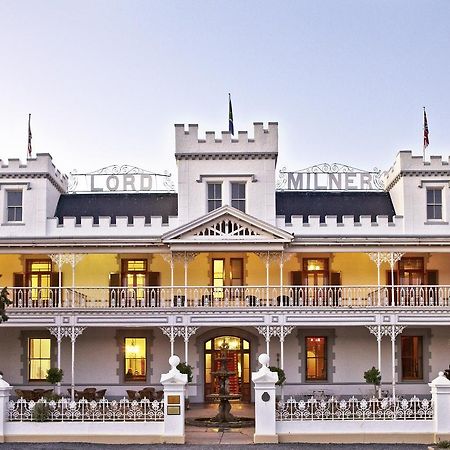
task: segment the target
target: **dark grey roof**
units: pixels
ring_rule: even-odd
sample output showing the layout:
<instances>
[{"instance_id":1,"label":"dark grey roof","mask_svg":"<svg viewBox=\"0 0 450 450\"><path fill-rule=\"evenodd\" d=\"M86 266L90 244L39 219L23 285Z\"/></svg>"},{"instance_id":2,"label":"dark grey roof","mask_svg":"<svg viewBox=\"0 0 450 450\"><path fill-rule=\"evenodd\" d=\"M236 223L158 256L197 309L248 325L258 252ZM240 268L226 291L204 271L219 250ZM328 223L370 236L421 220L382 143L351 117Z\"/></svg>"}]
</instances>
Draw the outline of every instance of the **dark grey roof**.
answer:
<instances>
[{"instance_id":1,"label":"dark grey roof","mask_svg":"<svg viewBox=\"0 0 450 450\"><path fill-rule=\"evenodd\" d=\"M150 216L161 216L166 224L169 216L177 216L177 193L106 193L104 194L69 194L61 195L56 209L55 216L59 218L59 224L64 216L71 217L76 217L76 222L81 223L80 218L85 216L94 218L94 223L98 224L98 220L99 216L106 216L111 217L111 223L116 223L116 216L127 216L130 224L133 222L133 216L145 216L146 223L150 223Z\"/></svg>"},{"instance_id":2,"label":"dark grey roof","mask_svg":"<svg viewBox=\"0 0 450 450\"><path fill-rule=\"evenodd\" d=\"M290 223L292 215L302 215L304 223L308 220L307 215L313 215L320 216L320 220L323 224L326 215L336 215L338 222L342 222L342 216L345 215L355 216L355 221L359 222L360 215L370 215L374 222L377 215L383 215L388 216L391 222L395 212L389 193L383 192L352 192L350 191L340 192L281 191L276 193L276 214L280 216L285 216L285 221Z\"/></svg>"}]
</instances>

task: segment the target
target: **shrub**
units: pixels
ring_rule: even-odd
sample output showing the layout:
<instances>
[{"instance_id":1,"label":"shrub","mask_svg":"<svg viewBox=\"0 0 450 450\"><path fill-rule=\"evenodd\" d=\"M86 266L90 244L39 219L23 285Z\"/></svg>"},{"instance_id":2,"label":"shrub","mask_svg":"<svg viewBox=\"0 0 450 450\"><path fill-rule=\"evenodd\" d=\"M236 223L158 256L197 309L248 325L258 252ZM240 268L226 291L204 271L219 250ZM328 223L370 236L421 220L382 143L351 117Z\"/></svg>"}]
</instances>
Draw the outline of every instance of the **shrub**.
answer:
<instances>
[{"instance_id":1,"label":"shrub","mask_svg":"<svg viewBox=\"0 0 450 450\"><path fill-rule=\"evenodd\" d=\"M8 320L8 316L6 314L6 307L12 303L10 299L9 298L9 294L6 287L5 287L1 290L0 295L0 323L5 322Z\"/></svg>"},{"instance_id":2,"label":"shrub","mask_svg":"<svg viewBox=\"0 0 450 450\"><path fill-rule=\"evenodd\" d=\"M284 370L278 367L273 366L269 366L269 369L273 372L277 372L278 374L278 380L276 384L277 386L281 386L286 380L286 376Z\"/></svg>"},{"instance_id":3,"label":"shrub","mask_svg":"<svg viewBox=\"0 0 450 450\"><path fill-rule=\"evenodd\" d=\"M193 367L188 364L185 362L181 362L177 365L177 369L183 374L187 374L188 378L188 382L191 382L193 379Z\"/></svg>"},{"instance_id":4,"label":"shrub","mask_svg":"<svg viewBox=\"0 0 450 450\"><path fill-rule=\"evenodd\" d=\"M450 442L449 440L446 440L438 442L437 447L440 448L450 448Z\"/></svg>"},{"instance_id":5,"label":"shrub","mask_svg":"<svg viewBox=\"0 0 450 450\"><path fill-rule=\"evenodd\" d=\"M32 419L37 422L43 422L49 419L50 413L50 409L47 403L38 401L34 406L32 414Z\"/></svg>"}]
</instances>

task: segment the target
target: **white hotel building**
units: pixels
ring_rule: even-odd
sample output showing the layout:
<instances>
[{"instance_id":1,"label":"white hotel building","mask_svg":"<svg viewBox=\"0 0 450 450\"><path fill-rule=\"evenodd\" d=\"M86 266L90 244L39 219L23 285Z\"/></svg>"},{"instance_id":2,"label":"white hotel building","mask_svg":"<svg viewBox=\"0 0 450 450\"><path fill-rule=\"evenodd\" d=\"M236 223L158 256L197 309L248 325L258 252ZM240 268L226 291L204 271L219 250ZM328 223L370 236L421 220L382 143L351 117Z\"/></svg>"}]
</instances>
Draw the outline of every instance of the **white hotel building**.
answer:
<instances>
[{"instance_id":1,"label":"white hotel building","mask_svg":"<svg viewBox=\"0 0 450 450\"><path fill-rule=\"evenodd\" d=\"M382 371L383 390L408 395L429 393L428 383L450 364L450 168L448 160L434 155L425 160L406 151L399 152L391 168L380 174L353 170L345 165L323 165L291 173L277 169L278 125L255 123L253 139L241 131L236 139L225 131L220 138L209 132L199 139L197 125L175 125L178 189L171 186L170 178L128 168L75 176L69 190L69 178L56 169L49 154L39 154L23 163L16 159L0 161L0 261L1 285L8 286L12 304L7 310L9 321L0 325L0 371L14 388L46 387L45 372L50 366L64 369L63 388L93 386L107 390L107 396L123 396L127 390L158 385L171 351L195 368L189 390L191 402L204 402L217 388L210 373L217 367L217 347L226 339L232 356L229 368L237 373L230 380L230 389L246 402L252 401L251 372L257 370L257 356L268 349L272 365L282 367L286 374L285 393L367 394L372 389L363 380L363 372L375 365Z\"/></svg>"}]
</instances>

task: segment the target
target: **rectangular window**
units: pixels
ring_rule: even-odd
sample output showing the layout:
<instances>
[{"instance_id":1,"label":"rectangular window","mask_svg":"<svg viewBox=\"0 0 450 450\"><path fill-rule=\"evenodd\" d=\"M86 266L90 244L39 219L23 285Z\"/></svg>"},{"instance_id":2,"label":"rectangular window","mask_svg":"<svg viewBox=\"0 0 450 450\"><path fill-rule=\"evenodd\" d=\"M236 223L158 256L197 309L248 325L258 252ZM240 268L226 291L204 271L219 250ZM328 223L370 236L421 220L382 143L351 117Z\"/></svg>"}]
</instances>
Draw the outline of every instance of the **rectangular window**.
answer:
<instances>
[{"instance_id":1,"label":"rectangular window","mask_svg":"<svg viewBox=\"0 0 450 450\"><path fill-rule=\"evenodd\" d=\"M126 260L122 262L122 267L125 286L129 288L134 288L128 291L130 297L134 297L139 300L144 299L145 295L145 289L147 273L147 260Z\"/></svg>"},{"instance_id":2,"label":"rectangular window","mask_svg":"<svg viewBox=\"0 0 450 450\"><path fill-rule=\"evenodd\" d=\"M207 201L208 213L222 206L222 183L207 183Z\"/></svg>"},{"instance_id":3,"label":"rectangular window","mask_svg":"<svg viewBox=\"0 0 450 450\"><path fill-rule=\"evenodd\" d=\"M51 280L52 264L50 260L35 260L27 262L27 274L28 284L31 288L31 294L32 300L37 300L39 299L46 300L50 299L51 291L50 289L51 285Z\"/></svg>"},{"instance_id":4,"label":"rectangular window","mask_svg":"<svg viewBox=\"0 0 450 450\"><path fill-rule=\"evenodd\" d=\"M328 259L324 258L304 258L303 262L304 284L308 286L321 286L328 285L329 275L329 268Z\"/></svg>"},{"instance_id":5,"label":"rectangular window","mask_svg":"<svg viewBox=\"0 0 450 450\"><path fill-rule=\"evenodd\" d=\"M423 380L423 340L422 336L401 336L401 353L402 375L402 379L407 381L410 380Z\"/></svg>"},{"instance_id":6,"label":"rectangular window","mask_svg":"<svg viewBox=\"0 0 450 450\"><path fill-rule=\"evenodd\" d=\"M442 189L438 188L430 188L426 190L427 196L427 219L442 219Z\"/></svg>"},{"instance_id":7,"label":"rectangular window","mask_svg":"<svg viewBox=\"0 0 450 450\"><path fill-rule=\"evenodd\" d=\"M8 222L21 222L23 219L22 209L23 209L22 195L22 191L7 191L7 212Z\"/></svg>"},{"instance_id":8,"label":"rectangular window","mask_svg":"<svg viewBox=\"0 0 450 450\"><path fill-rule=\"evenodd\" d=\"M306 356L306 381L327 380L327 337L321 337L313 336L305 338Z\"/></svg>"},{"instance_id":9,"label":"rectangular window","mask_svg":"<svg viewBox=\"0 0 450 450\"><path fill-rule=\"evenodd\" d=\"M124 346L125 350L124 355L125 353L125 381L145 381L146 379L147 366L146 355L146 338L125 338Z\"/></svg>"},{"instance_id":10,"label":"rectangular window","mask_svg":"<svg viewBox=\"0 0 450 450\"><path fill-rule=\"evenodd\" d=\"M48 338L30 338L28 342L28 377L30 381L42 381L46 379L47 372L51 365L51 340Z\"/></svg>"},{"instance_id":11,"label":"rectangular window","mask_svg":"<svg viewBox=\"0 0 450 450\"><path fill-rule=\"evenodd\" d=\"M245 197L246 199L245 192L245 183L237 183L233 182L232 184L231 182L231 206L243 212L245 212Z\"/></svg>"},{"instance_id":12,"label":"rectangular window","mask_svg":"<svg viewBox=\"0 0 450 450\"><path fill-rule=\"evenodd\" d=\"M225 274L224 267L224 259L213 259L213 280L214 292L213 294L214 298L223 298L223 291Z\"/></svg>"},{"instance_id":13,"label":"rectangular window","mask_svg":"<svg viewBox=\"0 0 450 450\"><path fill-rule=\"evenodd\" d=\"M403 257L399 262L399 279L401 285L424 285L424 257Z\"/></svg>"}]
</instances>

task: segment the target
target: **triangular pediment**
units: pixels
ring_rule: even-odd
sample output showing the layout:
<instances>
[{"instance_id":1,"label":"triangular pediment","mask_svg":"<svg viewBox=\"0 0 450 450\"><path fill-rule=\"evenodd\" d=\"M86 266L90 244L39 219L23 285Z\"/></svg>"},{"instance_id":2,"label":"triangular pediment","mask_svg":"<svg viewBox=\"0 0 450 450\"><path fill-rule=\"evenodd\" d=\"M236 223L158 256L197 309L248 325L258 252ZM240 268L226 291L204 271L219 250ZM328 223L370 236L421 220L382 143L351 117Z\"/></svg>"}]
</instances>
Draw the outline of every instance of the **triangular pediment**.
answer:
<instances>
[{"instance_id":1,"label":"triangular pediment","mask_svg":"<svg viewBox=\"0 0 450 450\"><path fill-rule=\"evenodd\" d=\"M292 240L292 235L269 224L259 220L234 208L226 205L211 212L206 215L179 227L165 234L162 238L163 242L168 244L173 243L199 243L203 242L207 243L218 242L222 243L231 242L244 242L287 243Z\"/></svg>"}]
</instances>

